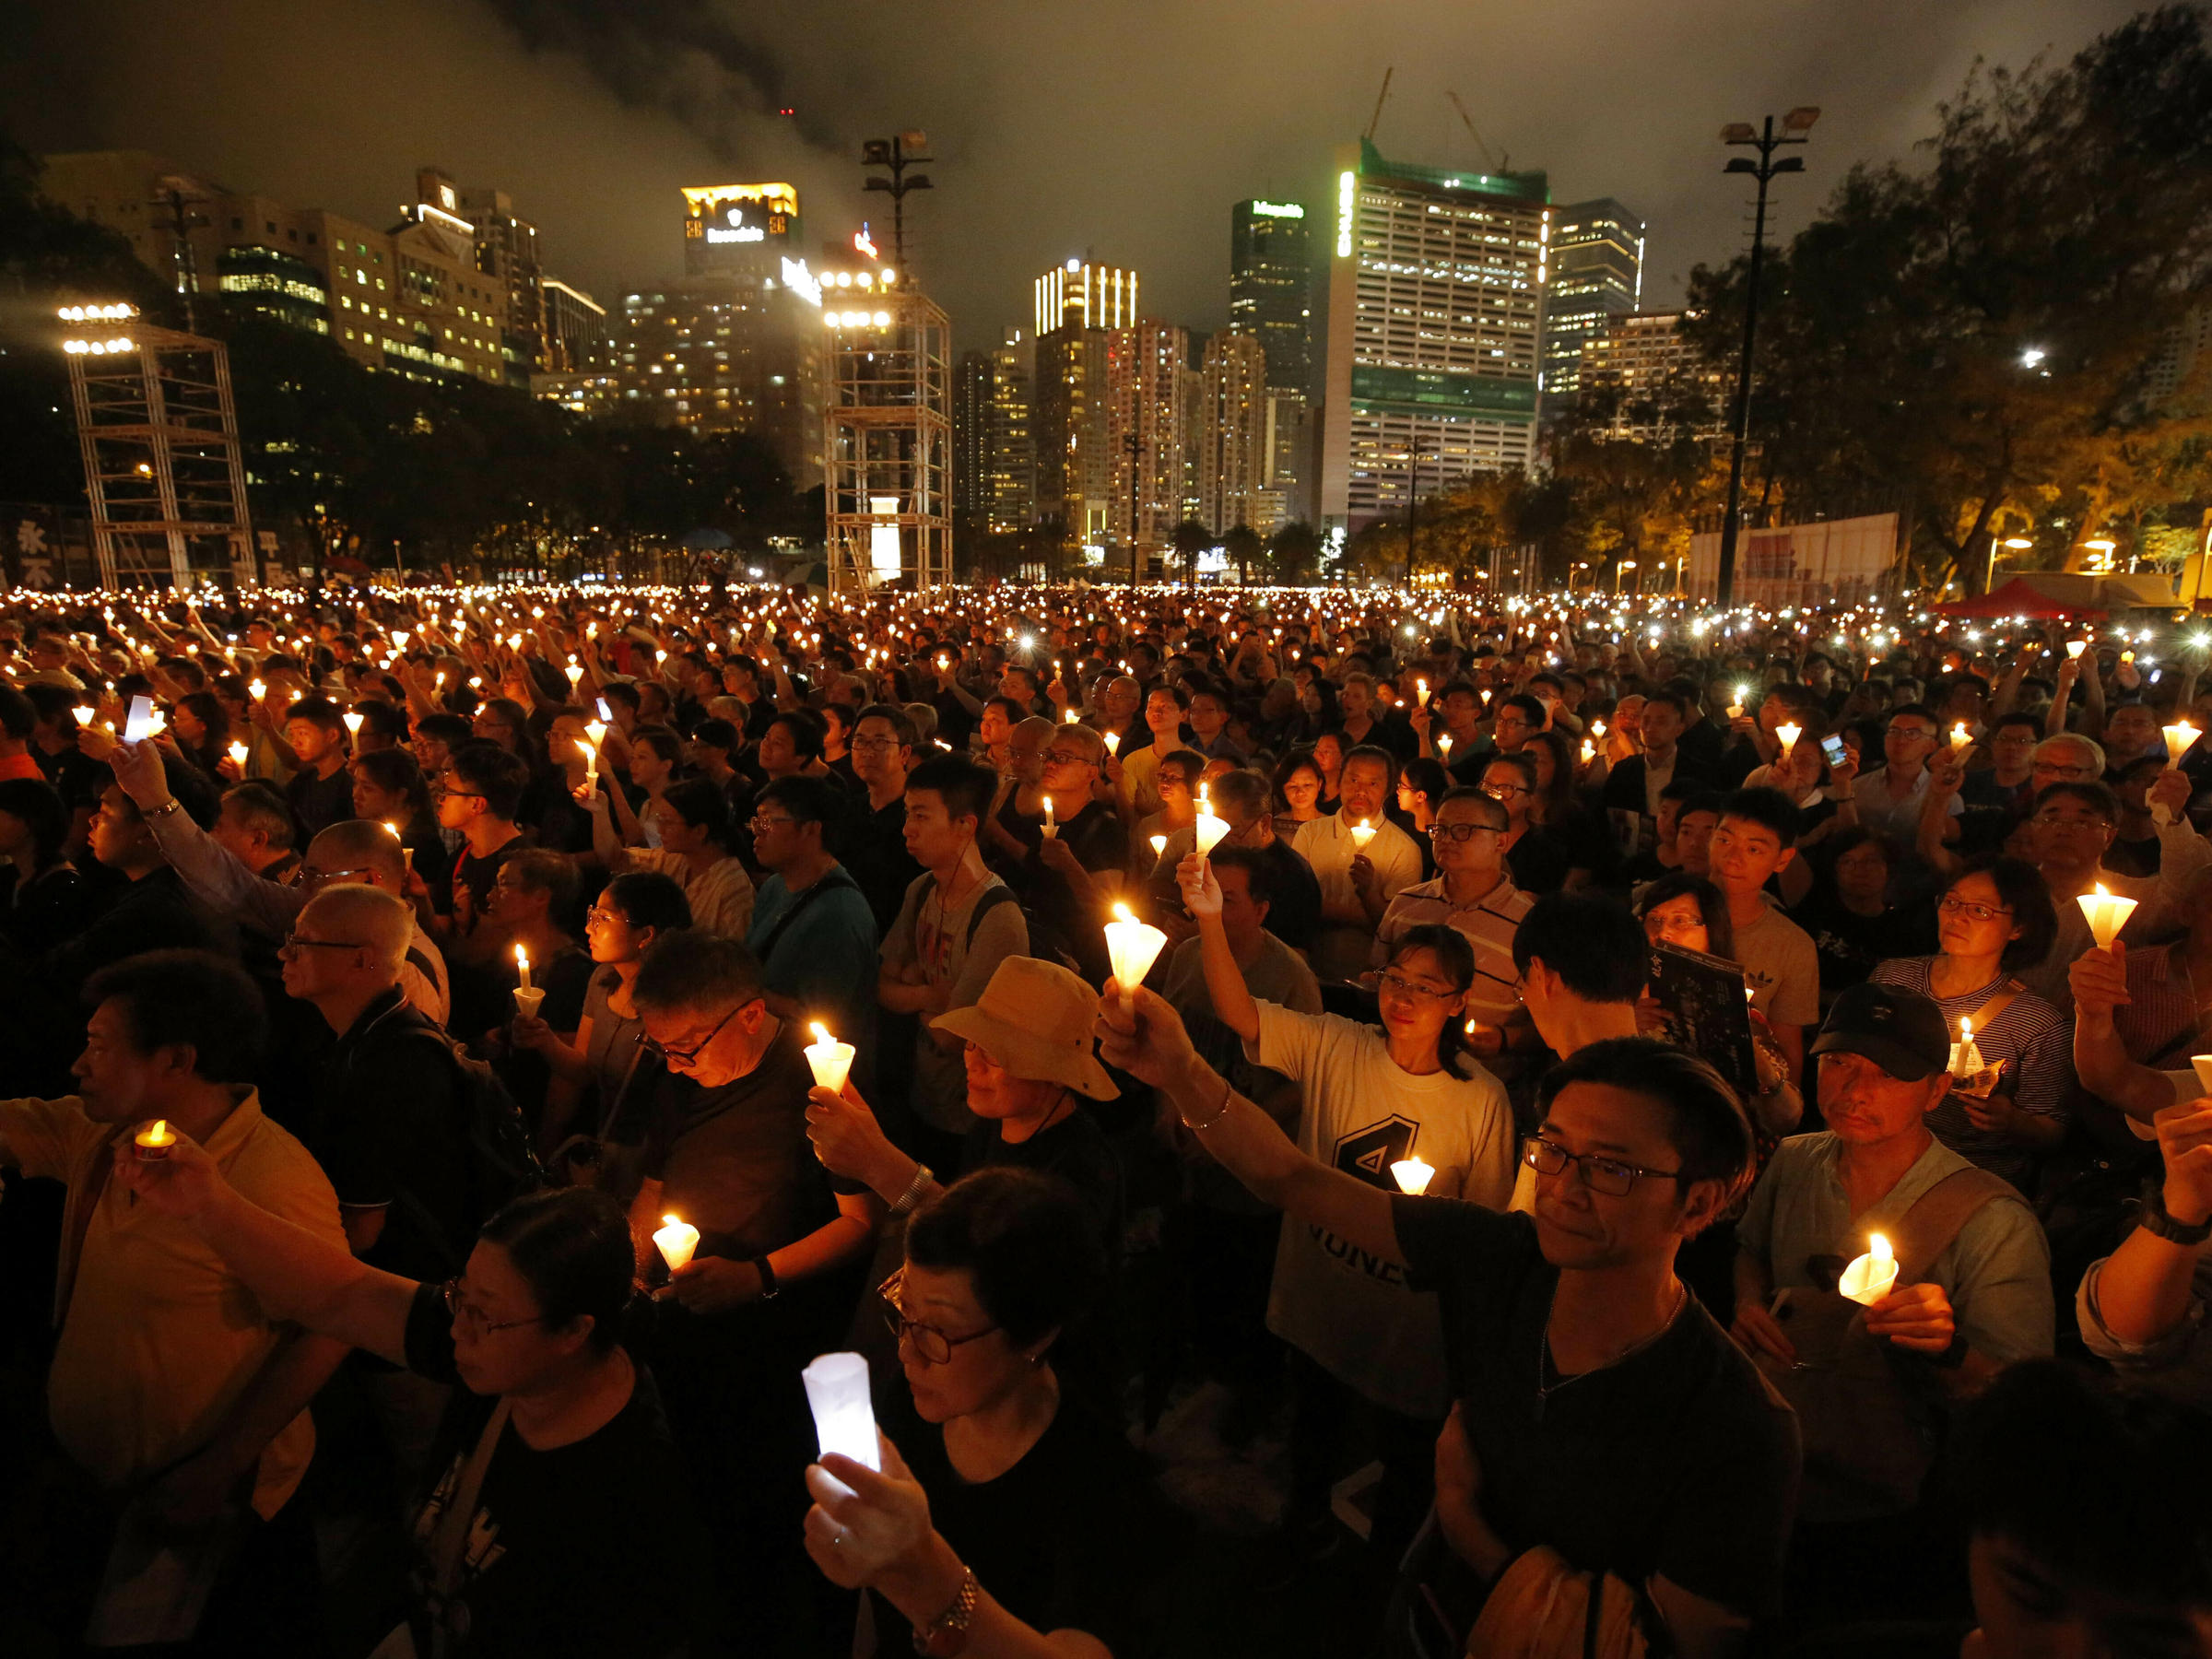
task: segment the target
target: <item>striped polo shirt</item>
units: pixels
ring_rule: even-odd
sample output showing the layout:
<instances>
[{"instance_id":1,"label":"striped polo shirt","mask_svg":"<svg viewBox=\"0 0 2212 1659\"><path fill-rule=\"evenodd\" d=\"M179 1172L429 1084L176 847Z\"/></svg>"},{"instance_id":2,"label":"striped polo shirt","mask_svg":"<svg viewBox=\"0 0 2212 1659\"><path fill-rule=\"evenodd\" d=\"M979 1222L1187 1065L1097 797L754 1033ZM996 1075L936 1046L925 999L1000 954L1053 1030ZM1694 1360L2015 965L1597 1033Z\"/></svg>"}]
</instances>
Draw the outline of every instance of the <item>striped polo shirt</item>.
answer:
<instances>
[{"instance_id":1,"label":"striped polo shirt","mask_svg":"<svg viewBox=\"0 0 2212 1659\"><path fill-rule=\"evenodd\" d=\"M1414 925L1444 924L1466 936L1473 947L1477 973L1468 998L1468 1015L1486 1026L1501 1027L1525 1017L1514 986L1518 977L1512 948L1516 927L1534 903L1533 896L1518 888L1502 873L1497 886L1473 904L1455 908L1447 897L1445 877L1406 888L1392 900L1379 925L1372 960L1377 968L1386 964L1395 942Z\"/></svg>"}]
</instances>

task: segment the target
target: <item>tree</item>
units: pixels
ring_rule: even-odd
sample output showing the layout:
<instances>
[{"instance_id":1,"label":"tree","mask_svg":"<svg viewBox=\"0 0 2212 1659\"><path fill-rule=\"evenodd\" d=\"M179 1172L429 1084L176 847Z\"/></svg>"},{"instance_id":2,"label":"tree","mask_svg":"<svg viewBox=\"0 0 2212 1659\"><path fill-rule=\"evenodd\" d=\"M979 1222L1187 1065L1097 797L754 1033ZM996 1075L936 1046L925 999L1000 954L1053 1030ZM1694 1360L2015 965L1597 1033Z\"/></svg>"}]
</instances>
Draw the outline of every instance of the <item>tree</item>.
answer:
<instances>
[{"instance_id":1,"label":"tree","mask_svg":"<svg viewBox=\"0 0 2212 1659\"><path fill-rule=\"evenodd\" d=\"M1312 525L1301 520L1285 524L1267 540L1265 571L1270 583L1287 586L1305 585L1318 581L1322 545Z\"/></svg>"},{"instance_id":2,"label":"tree","mask_svg":"<svg viewBox=\"0 0 2212 1659\"><path fill-rule=\"evenodd\" d=\"M2093 535L2094 524L2050 525L2047 509L2070 499L2092 508L2118 452L2190 416L2147 396L2148 372L2180 322L2212 293L2212 68L2203 9L2171 6L2142 14L2054 68L2039 60L2019 72L1978 67L1939 117L1921 166L1855 167L1817 219L1769 267L1752 418L1759 500L1797 512L1904 506L1910 555L1926 582L1957 573L1970 592L1980 590L1989 537L2016 521ZM1713 363L1729 361L1741 331L1745 261L1720 271L1699 268L1689 286L1697 335Z\"/></svg>"},{"instance_id":3,"label":"tree","mask_svg":"<svg viewBox=\"0 0 2212 1659\"><path fill-rule=\"evenodd\" d=\"M1222 547L1228 559L1236 565L1240 587L1248 584L1250 569L1265 556L1265 546L1256 532L1248 525L1241 522L1230 529L1222 539Z\"/></svg>"},{"instance_id":4,"label":"tree","mask_svg":"<svg viewBox=\"0 0 2212 1659\"><path fill-rule=\"evenodd\" d=\"M1183 571L1187 579L1194 584L1199 556L1216 546L1214 535L1203 523L1187 517L1176 524L1171 535L1170 546L1172 561Z\"/></svg>"}]
</instances>

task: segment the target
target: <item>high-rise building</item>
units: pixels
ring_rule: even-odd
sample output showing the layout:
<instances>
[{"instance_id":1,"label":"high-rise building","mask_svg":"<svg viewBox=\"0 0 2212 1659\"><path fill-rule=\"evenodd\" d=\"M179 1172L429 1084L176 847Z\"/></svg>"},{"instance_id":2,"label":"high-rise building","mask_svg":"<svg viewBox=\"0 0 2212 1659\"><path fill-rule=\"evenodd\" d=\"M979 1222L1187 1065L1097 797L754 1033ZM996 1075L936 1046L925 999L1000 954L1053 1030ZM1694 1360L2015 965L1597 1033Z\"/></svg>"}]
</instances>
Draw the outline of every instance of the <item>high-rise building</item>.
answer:
<instances>
[{"instance_id":1,"label":"high-rise building","mask_svg":"<svg viewBox=\"0 0 2212 1659\"><path fill-rule=\"evenodd\" d=\"M985 512L993 531L1014 531L1027 527L1034 518L1036 473L1030 425L1034 345L1025 330L1013 327L991 356L992 377Z\"/></svg>"},{"instance_id":2,"label":"high-rise building","mask_svg":"<svg viewBox=\"0 0 2212 1659\"><path fill-rule=\"evenodd\" d=\"M1547 182L1541 173L1484 174L1390 161L1365 140L1338 151L1317 508L1324 533L1350 535L1379 517L1403 512L1409 494L1427 495L1481 472L1524 468L1533 458L1538 402L1538 331L1549 225Z\"/></svg>"},{"instance_id":3,"label":"high-rise building","mask_svg":"<svg viewBox=\"0 0 2212 1659\"><path fill-rule=\"evenodd\" d=\"M494 188L463 188L440 169L423 168L417 174L418 202L434 206L440 214L465 221L471 228L477 268L504 288L507 301L503 353L511 383L525 384L532 371L550 368L536 226L515 215L511 196Z\"/></svg>"},{"instance_id":4,"label":"high-rise building","mask_svg":"<svg viewBox=\"0 0 2212 1659\"><path fill-rule=\"evenodd\" d=\"M587 293L558 278L545 276L540 284L544 302L547 371L558 373L597 372L612 366L612 343L606 310Z\"/></svg>"},{"instance_id":5,"label":"high-rise building","mask_svg":"<svg viewBox=\"0 0 2212 1659\"><path fill-rule=\"evenodd\" d=\"M990 478L989 465L992 407L993 367L991 356L972 348L963 353L955 372L952 406L952 507L956 521L979 522L986 514Z\"/></svg>"},{"instance_id":6,"label":"high-rise building","mask_svg":"<svg viewBox=\"0 0 2212 1659\"><path fill-rule=\"evenodd\" d=\"M795 187L782 182L684 187L685 274L692 277L721 274L773 272L785 257L802 257L802 229Z\"/></svg>"},{"instance_id":7,"label":"high-rise building","mask_svg":"<svg viewBox=\"0 0 2212 1659\"><path fill-rule=\"evenodd\" d=\"M1580 383L1588 346L1605 334L1609 319L1636 312L1640 305L1646 221L1617 201L1606 198L1554 208L1549 278L1545 296L1543 328L1543 393L1547 407L1571 408Z\"/></svg>"},{"instance_id":8,"label":"high-rise building","mask_svg":"<svg viewBox=\"0 0 2212 1659\"><path fill-rule=\"evenodd\" d=\"M1035 351L1031 429L1036 458L1035 512L1038 522L1055 523L1085 547L1103 547L1117 464L1110 448L1108 333L1134 325L1137 319L1138 273L1072 258L1037 278L1033 286Z\"/></svg>"},{"instance_id":9,"label":"high-rise building","mask_svg":"<svg viewBox=\"0 0 2212 1659\"><path fill-rule=\"evenodd\" d=\"M617 373L623 416L657 424L754 433L772 449L796 488L806 488L821 476L823 461L823 326L818 288L812 282L723 273L625 295Z\"/></svg>"},{"instance_id":10,"label":"high-rise building","mask_svg":"<svg viewBox=\"0 0 2212 1659\"><path fill-rule=\"evenodd\" d=\"M505 383L505 289L476 267L473 226L454 216L418 211L388 231L318 208L299 209L235 191L146 151L76 153L46 157L40 188L51 200L122 233L148 268L204 306L213 295L291 326L324 334L363 366L418 377L461 376Z\"/></svg>"},{"instance_id":11,"label":"high-rise building","mask_svg":"<svg viewBox=\"0 0 2212 1659\"><path fill-rule=\"evenodd\" d=\"M1216 335L1206 347L1202 373L1201 520L1218 535L1241 524L1265 535L1277 529L1282 495L1273 488L1272 457L1267 448L1267 416L1270 400L1265 378L1268 368L1260 340L1242 332Z\"/></svg>"},{"instance_id":12,"label":"high-rise building","mask_svg":"<svg viewBox=\"0 0 2212 1659\"><path fill-rule=\"evenodd\" d=\"M1670 311L1615 315L1583 351L1583 391L1607 405L1605 429L1612 437L1665 442L1686 429L1695 437L1724 436L1728 390L1726 371L1707 364L1682 333L1682 324L1698 313Z\"/></svg>"},{"instance_id":13,"label":"high-rise building","mask_svg":"<svg viewBox=\"0 0 2212 1659\"><path fill-rule=\"evenodd\" d=\"M1302 427L1312 395L1312 273L1307 212L1302 205L1254 198L1232 206L1230 272L1230 329L1258 338L1266 357L1266 385L1272 407L1266 415L1269 476L1258 488L1277 488L1295 500L1304 481Z\"/></svg>"},{"instance_id":14,"label":"high-rise building","mask_svg":"<svg viewBox=\"0 0 2212 1659\"><path fill-rule=\"evenodd\" d=\"M1110 538L1125 551L1132 540L1147 558L1166 546L1184 515L1189 476L1197 450L1189 436L1188 340L1183 329L1157 320L1142 318L1109 332L1106 340L1109 420L1106 440L1112 461L1112 492L1106 507Z\"/></svg>"}]
</instances>

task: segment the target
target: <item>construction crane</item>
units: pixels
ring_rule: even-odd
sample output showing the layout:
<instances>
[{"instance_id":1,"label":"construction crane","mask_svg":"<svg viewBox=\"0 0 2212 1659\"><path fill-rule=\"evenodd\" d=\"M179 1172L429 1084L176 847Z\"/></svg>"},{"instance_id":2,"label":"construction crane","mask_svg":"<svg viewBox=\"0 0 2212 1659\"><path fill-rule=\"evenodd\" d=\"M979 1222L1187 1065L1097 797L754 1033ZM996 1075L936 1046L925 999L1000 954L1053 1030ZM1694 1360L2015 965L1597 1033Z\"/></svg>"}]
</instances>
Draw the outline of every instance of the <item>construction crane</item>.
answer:
<instances>
[{"instance_id":1,"label":"construction crane","mask_svg":"<svg viewBox=\"0 0 2212 1659\"><path fill-rule=\"evenodd\" d=\"M1495 158L1472 122L1471 118L1454 91L1447 89L1445 93L1474 141L1488 169L1494 173L1503 173L1506 170L1504 158Z\"/></svg>"},{"instance_id":2,"label":"construction crane","mask_svg":"<svg viewBox=\"0 0 2212 1659\"><path fill-rule=\"evenodd\" d=\"M1371 121L1363 135L1364 140L1371 143L1378 127L1381 114L1388 95L1392 78L1394 74L1394 66L1389 66L1386 70Z\"/></svg>"}]
</instances>

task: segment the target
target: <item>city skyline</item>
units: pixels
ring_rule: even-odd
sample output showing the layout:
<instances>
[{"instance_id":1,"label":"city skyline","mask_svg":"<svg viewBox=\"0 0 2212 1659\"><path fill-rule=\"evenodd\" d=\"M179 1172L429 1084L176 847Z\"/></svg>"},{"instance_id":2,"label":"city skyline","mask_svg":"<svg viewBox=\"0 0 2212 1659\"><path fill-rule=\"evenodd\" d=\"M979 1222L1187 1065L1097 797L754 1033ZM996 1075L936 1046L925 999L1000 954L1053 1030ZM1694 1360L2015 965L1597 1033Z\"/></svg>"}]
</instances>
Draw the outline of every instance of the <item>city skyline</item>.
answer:
<instances>
[{"instance_id":1,"label":"city skyline","mask_svg":"<svg viewBox=\"0 0 2212 1659\"><path fill-rule=\"evenodd\" d=\"M1397 69L1376 134L1382 150L1443 167L1476 165L1477 145L1443 95L1455 90L1488 144L1551 176L1555 202L1609 195L1632 203L1653 226L1643 305L1674 304L1690 267L1739 251L1741 191L1719 178L1718 124L1806 101L1828 111L1805 179L1782 194L1775 231L1786 240L1856 160L1900 156L1974 57L2019 64L2046 47L2063 56L2130 8L2099 0L1926 9L1880 1L1757 28L1694 5L1658 19L1602 4L1574 30L1512 19L1479 29L1445 7L1414 4L1357 28L1325 8L1298 35L1271 8L1263 38L1300 40L1299 58L1261 65L1238 100L1220 99L1214 77L1180 66L1151 81L1174 121L1151 121L1140 98L1054 112L1018 80L1018 50L1048 53L1063 21L1041 16L1002 40L988 5L924 19L886 10L811 32L798 17L749 18L742 37L711 5L617 8L524 0L441 9L320 7L311 19L256 1L200 13L125 3L98 19L39 0L0 65L18 141L34 150L143 147L168 153L241 191L382 224L395 206L392 182L429 162L502 190L540 230L542 264L611 308L626 291L680 275L680 250L665 245L666 193L717 179L791 179L820 231L870 216L857 158L860 138L917 126L930 131L936 189L908 207L916 276L950 312L961 346L987 349L1025 315L1024 288L1038 269L1093 253L1147 272L1147 312L1205 333L1229 323L1223 218L1230 203L1251 197L1323 205L1333 147L1366 126L1384 67ZM1194 16L1128 6L1148 38L1147 64L1205 65L1264 21L1253 7L1227 4ZM356 98L297 69L343 50ZM182 63L200 77L204 96L164 97ZM1844 49L1880 28L1883 54ZM1100 43L1093 54L1105 70L1125 48Z\"/></svg>"}]
</instances>

